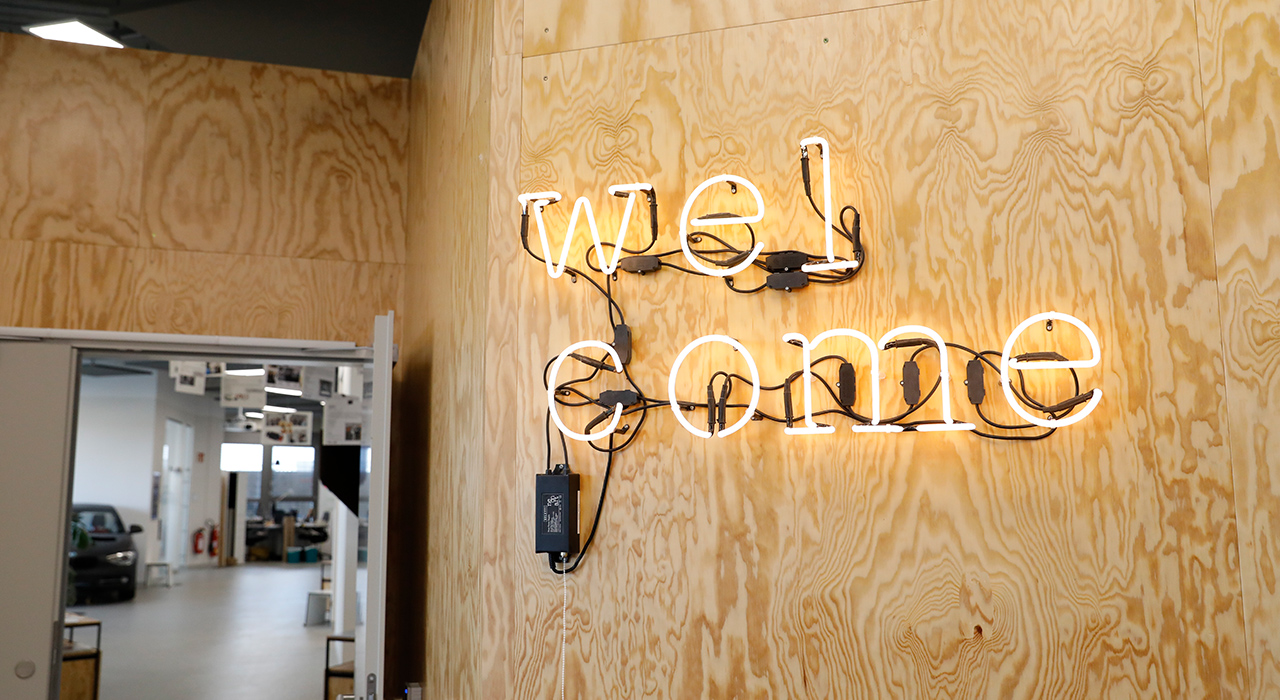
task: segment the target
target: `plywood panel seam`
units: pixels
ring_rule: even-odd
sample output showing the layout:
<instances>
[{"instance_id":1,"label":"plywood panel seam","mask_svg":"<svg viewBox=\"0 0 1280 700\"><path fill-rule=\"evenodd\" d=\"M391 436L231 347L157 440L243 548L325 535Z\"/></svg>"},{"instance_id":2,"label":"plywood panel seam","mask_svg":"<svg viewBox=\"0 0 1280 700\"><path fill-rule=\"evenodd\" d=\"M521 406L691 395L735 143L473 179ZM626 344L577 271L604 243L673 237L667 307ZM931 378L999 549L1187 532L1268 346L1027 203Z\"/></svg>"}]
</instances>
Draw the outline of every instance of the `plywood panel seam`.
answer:
<instances>
[{"instance_id":1,"label":"plywood panel seam","mask_svg":"<svg viewBox=\"0 0 1280 700\"><path fill-rule=\"evenodd\" d=\"M525 59L538 57L563 56L578 52L614 48L627 45L670 40L751 28L767 27L771 25L812 20L818 18L857 14L889 9L906 5L932 4L943 0L899 0L901 1L881 5L819 13L797 17L786 17L743 25L735 25L688 32L674 33L628 41L610 42L557 51L526 51L520 55Z\"/></svg>"},{"instance_id":2,"label":"plywood panel seam","mask_svg":"<svg viewBox=\"0 0 1280 700\"><path fill-rule=\"evenodd\" d=\"M1219 261L1217 241L1218 235L1212 166L1212 140L1207 102L1208 87L1205 83L1205 66L1203 54L1201 22L1205 16L1201 10L1202 0L1192 0L1193 20L1196 27L1196 96L1201 118L1201 128L1205 143L1206 172L1205 177L1210 196L1208 201L1209 215L1208 223L1210 238L1215 243L1209 248L1213 259L1214 283L1217 290L1215 301L1222 344L1218 359L1223 379L1221 409L1225 431L1224 440L1229 463L1235 465L1240 456L1236 454L1235 440L1231 439L1231 433L1239 429L1232 420L1231 400L1232 392L1231 383L1228 379L1228 356L1231 338L1229 326L1224 319L1223 298L1225 294ZM1233 518L1236 522L1236 540L1237 560L1241 556L1239 542L1239 515L1242 511L1241 496L1236 480L1236 470L1234 466L1228 470L1232 497ZM1246 630L1244 637L1245 657L1243 668L1244 687L1251 690L1254 672L1252 641ZM1243 572L1236 579L1243 621L1251 619L1251 602L1245 594Z\"/></svg>"}]
</instances>

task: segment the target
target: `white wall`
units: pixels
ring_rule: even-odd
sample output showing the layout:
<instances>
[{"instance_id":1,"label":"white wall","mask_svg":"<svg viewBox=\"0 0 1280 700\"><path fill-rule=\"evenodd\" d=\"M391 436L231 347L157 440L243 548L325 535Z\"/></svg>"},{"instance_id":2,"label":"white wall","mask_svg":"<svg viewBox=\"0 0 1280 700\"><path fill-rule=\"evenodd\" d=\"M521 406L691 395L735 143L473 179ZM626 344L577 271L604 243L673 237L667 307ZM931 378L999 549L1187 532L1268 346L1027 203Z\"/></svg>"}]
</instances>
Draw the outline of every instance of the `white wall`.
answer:
<instances>
[{"instance_id":1,"label":"white wall","mask_svg":"<svg viewBox=\"0 0 1280 700\"><path fill-rule=\"evenodd\" d=\"M220 522L222 487L219 459L223 430L223 411L216 397L177 394L173 389L173 380L163 374L108 377L83 376L81 382L73 493L74 502L106 503L116 507L127 524L142 524L146 532L135 538L145 561L158 561L160 550L157 522L150 519L152 473L162 471L165 420L169 418L194 427L195 456L192 470L189 527L185 537L188 566L213 566L217 557L190 554L191 534L209 519Z\"/></svg>"},{"instance_id":2,"label":"white wall","mask_svg":"<svg viewBox=\"0 0 1280 700\"><path fill-rule=\"evenodd\" d=\"M224 411L216 396L198 396L174 392L172 379L162 375L159 380L154 428L156 439L153 449L153 459L158 471L163 465L163 446L166 420L171 419L194 427L194 454L191 478L191 497L187 532L184 538L188 566L200 567L216 565L217 558L207 556L208 531L205 535L205 553L197 555L191 552L190 545L193 533L205 525L207 519L219 525L221 515L222 481L219 461L224 424Z\"/></svg>"},{"instance_id":3,"label":"white wall","mask_svg":"<svg viewBox=\"0 0 1280 700\"><path fill-rule=\"evenodd\" d=\"M110 377L85 376L81 379L72 500L77 503L103 503L115 506L127 525L141 524L147 531L138 537L143 541L155 538L156 527L150 517L151 495L151 475L154 467L157 378L152 375L127 375Z\"/></svg>"}]
</instances>

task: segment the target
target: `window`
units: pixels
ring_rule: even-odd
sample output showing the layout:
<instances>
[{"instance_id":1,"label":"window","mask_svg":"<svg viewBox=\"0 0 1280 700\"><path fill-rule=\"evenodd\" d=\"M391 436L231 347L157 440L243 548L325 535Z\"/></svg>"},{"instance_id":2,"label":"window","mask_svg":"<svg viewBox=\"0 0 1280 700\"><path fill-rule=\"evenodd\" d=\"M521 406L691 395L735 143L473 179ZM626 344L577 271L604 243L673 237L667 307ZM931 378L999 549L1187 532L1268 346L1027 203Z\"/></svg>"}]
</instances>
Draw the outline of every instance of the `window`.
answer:
<instances>
[{"instance_id":1,"label":"window","mask_svg":"<svg viewBox=\"0 0 1280 700\"><path fill-rule=\"evenodd\" d=\"M75 512L76 521L90 534L116 534L125 532L114 511L106 510L84 510Z\"/></svg>"},{"instance_id":2,"label":"window","mask_svg":"<svg viewBox=\"0 0 1280 700\"><path fill-rule=\"evenodd\" d=\"M312 447L290 446L273 446L270 457L272 465L271 484L271 496L275 504L275 510L281 513L293 513L301 520L306 518L312 513L315 491L315 468L316 450Z\"/></svg>"},{"instance_id":3,"label":"window","mask_svg":"<svg viewBox=\"0 0 1280 700\"><path fill-rule=\"evenodd\" d=\"M220 466L222 471L233 472L261 472L262 468L264 446L260 444L224 443L221 446L221 457Z\"/></svg>"}]
</instances>

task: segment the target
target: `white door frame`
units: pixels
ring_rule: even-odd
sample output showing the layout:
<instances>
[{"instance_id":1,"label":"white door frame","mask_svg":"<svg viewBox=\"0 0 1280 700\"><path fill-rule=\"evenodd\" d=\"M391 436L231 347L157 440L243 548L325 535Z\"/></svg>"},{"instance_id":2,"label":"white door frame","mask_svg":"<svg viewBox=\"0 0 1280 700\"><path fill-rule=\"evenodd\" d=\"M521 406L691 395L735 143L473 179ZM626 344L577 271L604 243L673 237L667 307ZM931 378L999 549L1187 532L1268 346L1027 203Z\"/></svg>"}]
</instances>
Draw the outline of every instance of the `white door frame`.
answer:
<instances>
[{"instance_id":1,"label":"white door frame","mask_svg":"<svg viewBox=\"0 0 1280 700\"><path fill-rule=\"evenodd\" d=\"M77 364L71 368L71 385L76 386L79 353L87 351L229 358L248 362L290 360L343 363L372 363L374 367L374 420L371 455L368 570L369 574L366 623L357 635L358 656L367 674L376 674L377 683L366 691L374 697L382 683L385 600L385 560L387 469L389 464L391 365L395 360L397 350L391 342L394 324L394 312L376 318L374 344L381 352L346 341L289 340L227 336L208 336L11 327L0 327L0 341L43 343L69 349ZM48 675L48 697L54 700L58 697L62 644L52 644L52 663ZM69 505L73 454L69 437L61 472L62 501ZM69 400L65 428L70 436L74 434L75 399L73 395ZM66 553L59 558L60 571L55 575L66 578ZM62 609L60 605L54 630L60 638ZM57 536L65 543L65 522ZM376 637L364 645L364 633ZM67 508L62 508L57 517L61 522ZM358 681L357 690L365 685Z\"/></svg>"}]
</instances>

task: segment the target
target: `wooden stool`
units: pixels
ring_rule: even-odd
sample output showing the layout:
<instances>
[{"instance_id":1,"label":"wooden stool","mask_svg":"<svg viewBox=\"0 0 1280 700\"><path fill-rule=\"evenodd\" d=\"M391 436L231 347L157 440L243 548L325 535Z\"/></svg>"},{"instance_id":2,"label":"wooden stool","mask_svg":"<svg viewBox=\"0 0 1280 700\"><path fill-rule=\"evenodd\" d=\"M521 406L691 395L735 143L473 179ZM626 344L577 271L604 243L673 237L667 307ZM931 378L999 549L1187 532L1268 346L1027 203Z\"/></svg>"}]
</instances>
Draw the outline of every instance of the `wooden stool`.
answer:
<instances>
[{"instance_id":1,"label":"wooden stool","mask_svg":"<svg viewBox=\"0 0 1280 700\"><path fill-rule=\"evenodd\" d=\"M64 618L64 632L69 633L69 639L64 636L59 700L98 700L101 663L101 622L73 612L66 612ZM96 633L95 644L91 647L75 641L75 630L94 626Z\"/></svg>"},{"instance_id":2,"label":"wooden stool","mask_svg":"<svg viewBox=\"0 0 1280 700\"><path fill-rule=\"evenodd\" d=\"M350 695L354 693L354 662L346 662L331 666L330 647L333 642L355 643L354 635L344 634L327 636L326 645L324 693L324 700L334 700L341 695Z\"/></svg>"}]
</instances>

